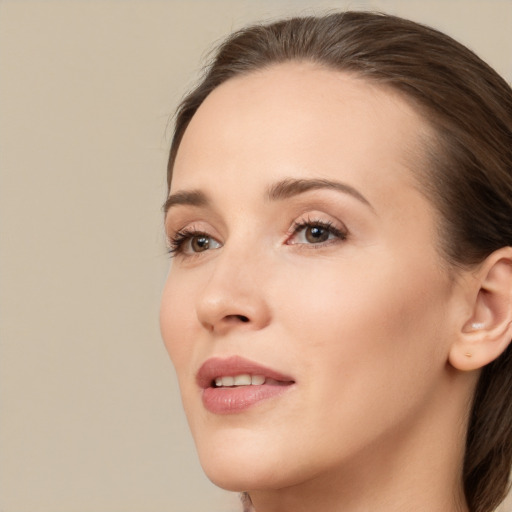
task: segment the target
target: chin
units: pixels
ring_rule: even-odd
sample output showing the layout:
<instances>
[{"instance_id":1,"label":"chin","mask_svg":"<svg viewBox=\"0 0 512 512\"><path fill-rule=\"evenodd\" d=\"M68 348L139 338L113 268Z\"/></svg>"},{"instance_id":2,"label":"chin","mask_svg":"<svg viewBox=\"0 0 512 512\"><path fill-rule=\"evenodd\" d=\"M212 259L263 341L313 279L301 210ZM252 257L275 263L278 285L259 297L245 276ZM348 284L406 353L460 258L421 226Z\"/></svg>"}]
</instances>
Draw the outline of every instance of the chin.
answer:
<instances>
[{"instance_id":1,"label":"chin","mask_svg":"<svg viewBox=\"0 0 512 512\"><path fill-rule=\"evenodd\" d=\"M276 486L276 480L270 477L271 472L267 466L263 468L260 467L260 461L248 460L242 464L234 463L230 458L226 459L220 457L212 460L208 458L208 460L201 459L201 464L206 475L212 483L221 488L229 491L240 492L251 490L268 489Z\"/></svg>"},{"instance_id":2,"label":"chin","mask_svg":"<svg viewBox=\"0 0 512 512\"><path fill-rule=\"evenodd\" d=\"M222 489L233 492L243 492L262 488L269 488L262 482L255 482L255 476L250 474L249 470L245 471L224 471L214 468L211 472L204 468L206 475L213 484Z\"/></svg>"},{"instance_id":3,"label":"chin","mask_svg":"<svg viewBox=\"0 0 512 512\"><path fill-rule=\"evenodd\" d=\"M247 439L243 442L238 435L233 435L228 443L210 439L207 443L198 442L197 447L202 468L209 479L217 486L230 491L239 492L250 490L272 489L279 488L291 483L285 470L286 466L280 459L278 450L272 449L274 445L269 442L263 444L257 439Z\"/></svg>"}]
</instances>

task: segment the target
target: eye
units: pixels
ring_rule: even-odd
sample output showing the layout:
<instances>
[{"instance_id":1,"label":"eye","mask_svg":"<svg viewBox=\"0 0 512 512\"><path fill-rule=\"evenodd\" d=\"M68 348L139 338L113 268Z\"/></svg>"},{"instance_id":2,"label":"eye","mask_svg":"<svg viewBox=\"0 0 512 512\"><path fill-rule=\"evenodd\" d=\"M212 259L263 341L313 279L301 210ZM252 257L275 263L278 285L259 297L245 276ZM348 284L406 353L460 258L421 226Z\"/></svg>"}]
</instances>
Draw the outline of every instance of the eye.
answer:
<instances>
[{"instance_id":1,"label":"eye","mask_svg":"<svg viewBox=\"0 0 512 512\"><path fill-rule=\"evenodd\" d=\"M207 233L198 231L185 229L177 232L169 241L169 252L171 256L180 255L188 256L214 249L221 247L221 244Z\"/></svg>"},{"instance_id":2,"label":"eye","mask_svg":"<svg viewBox=\"0 0 512 512\"><path fill-rule=\"evenodd\" d=\"M332 223L323 221L308 220L304 222L295 223L293 227L292 235L287 242L290 245L298 244L317 245L336 240L345 240L347 235L346 230L342 230L334 226Z\"/></svg>"}]
</instances>

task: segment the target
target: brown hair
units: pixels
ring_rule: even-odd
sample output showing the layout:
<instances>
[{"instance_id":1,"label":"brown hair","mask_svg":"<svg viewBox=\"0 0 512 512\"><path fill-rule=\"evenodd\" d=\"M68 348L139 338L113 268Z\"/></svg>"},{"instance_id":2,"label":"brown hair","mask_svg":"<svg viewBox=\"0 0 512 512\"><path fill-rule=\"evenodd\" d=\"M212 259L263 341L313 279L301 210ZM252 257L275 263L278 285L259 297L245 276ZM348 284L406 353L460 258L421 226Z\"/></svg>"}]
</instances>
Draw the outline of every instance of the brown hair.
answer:
<instances>
[{"instance_id":1,"label":"brown hair","mask_svg":"<svg viewBox=\"0 0 512 512\"><path fill-rule=\"evenodd\" d=\"M174 162L181 140L190 120L209 93L228 79L282 62L294 60L309 60L336 70L351 72L365 79L386 84L414 103L438 135L434 141L425 143L428 165L420 178L424 189L440 212L443 224L440 228L442 249L447 260L454 265L468 267L482 261L487 255L504 246L512 246L512 90L500 76L472 52L449 37L431 28L393 16L364 12L345 12L319 17L292 18L266 25L255 25L236 32L221 45L199 84L183 101L178 109L168 168L168 183L170 187ZM484 368L477 386L468 428L463 474L465 495L471 512L491 512L505 498L512 461L512 350L510 346L501 357Z\"/></svg>"}]
</instances>

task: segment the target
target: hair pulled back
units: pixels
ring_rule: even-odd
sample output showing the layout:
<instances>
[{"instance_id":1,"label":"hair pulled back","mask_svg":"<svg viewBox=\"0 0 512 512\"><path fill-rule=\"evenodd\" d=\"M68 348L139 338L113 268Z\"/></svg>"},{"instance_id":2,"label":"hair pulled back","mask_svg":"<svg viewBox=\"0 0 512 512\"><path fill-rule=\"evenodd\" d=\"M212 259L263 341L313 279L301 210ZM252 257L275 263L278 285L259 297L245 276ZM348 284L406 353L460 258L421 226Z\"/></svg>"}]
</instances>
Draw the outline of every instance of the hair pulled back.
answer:
<instances>
[{"instance_id":1,"label":"hair pulled back","mask_svg":"<svg viewBox=\"0 0 512 512\"><path fill-rule=\"evenodd\" d=\"M174 162L181 140L192 117L210 92L228 79L287 61L309 61L391 87L414 104L436 133L434 141L425 141L425 158L419 178L425 191L441 214L440 238L441 250L452 265L470 268L501 247L512 246L512 89L497 73L466 47L434 29L393 16L366 12L344 12L318 17L291 18L266 25L255 25L234 33L221 45L197 87L185 97L178 109L168 168L168 184L170 188ZM466 499L471 512L491 512L505 498L512 461L512 350L510 346L501 357L483 369L474 398L467 436L463 476Z\"/></svg>"}]
</instances>

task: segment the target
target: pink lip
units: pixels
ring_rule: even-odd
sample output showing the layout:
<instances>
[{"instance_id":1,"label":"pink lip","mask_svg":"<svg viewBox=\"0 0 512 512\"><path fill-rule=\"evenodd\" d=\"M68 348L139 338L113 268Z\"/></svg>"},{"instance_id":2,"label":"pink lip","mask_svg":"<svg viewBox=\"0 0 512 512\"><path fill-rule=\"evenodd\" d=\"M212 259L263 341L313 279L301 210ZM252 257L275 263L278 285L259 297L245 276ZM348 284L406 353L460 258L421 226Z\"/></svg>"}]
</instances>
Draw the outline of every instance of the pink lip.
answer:
<instances>
[{"instance_id":1,"label":"pink lip","mask_svg":"<svg viewBox=\"0 0 512 512\"><path fill-rule=\"evenodd\" d=\"M208 411L217 414L223 414L238 413L262 401L278 396L291 388L295 381L291 377L238 356L234 356L226 359L212 358L206 361L200 368L197 374L197 382L202 391L202 398L203 404ZM214 379L221 376L235 376L242 374L260 375L277 382L257 385L214 388Z\"/></svg>"}]
</instances>

